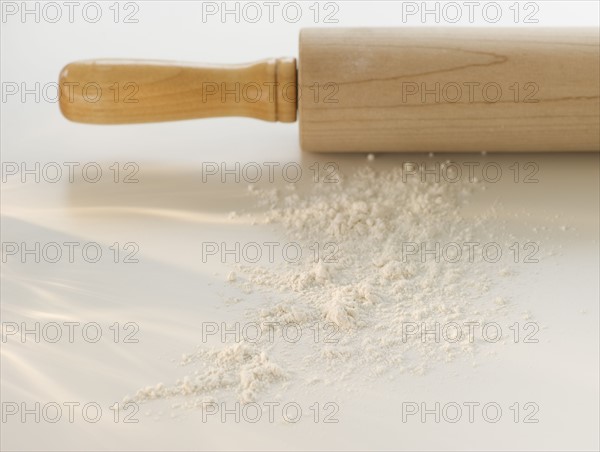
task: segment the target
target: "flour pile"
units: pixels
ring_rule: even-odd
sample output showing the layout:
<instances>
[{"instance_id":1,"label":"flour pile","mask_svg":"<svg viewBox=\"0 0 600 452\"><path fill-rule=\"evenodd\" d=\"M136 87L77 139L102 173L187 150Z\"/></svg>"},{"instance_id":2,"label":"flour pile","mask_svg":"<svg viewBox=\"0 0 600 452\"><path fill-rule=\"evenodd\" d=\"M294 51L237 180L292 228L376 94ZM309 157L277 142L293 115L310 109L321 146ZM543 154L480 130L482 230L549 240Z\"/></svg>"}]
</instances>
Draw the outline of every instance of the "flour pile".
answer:
<instances>
[{"instance_id":1,"label":"flour pile","mask_svg":"<svg viewBox=\"0 0 600 452\"><path fill-rule=\"evenodd\" d=\"M513 308L500 283L515 273L507 248L511 242L497 236L502 230L492 208L485 215L469 216L464 209L484 185L467 181L437 183L404 177L400 167L377 171L366 165L356 172L340 178L339 183L315 183L304 192L293 186L266 190L254 189L249 192L265 209L265 215L248 214L250 221L284 236L284 241L298 243L303 251L301 261L236 265L226 283L237 287L247 296L260 294L262 304L248 303L244 321L259 324L264 331L276 332L274 341L265 333L258 341L226 344L213 349L203 346L183 359L182 366L196 366L193 373L173 386L148 387L141 390L132 399L136 401L185 395L189 407L204 401L230 396L247 403L292 386L335 384L337 388L356 375L366 378L396 378L403 374L421 374L443 363L456 360L473 362L479 349L496 350L493 344L506 342L508 325L502 321ZM280 340L282 331L289 324L303 333L300 341ZM481 250L491 241L505 253L495 262ZM503 326L502 336L497 338L497 331L482 331L488 322Z\"/></svg>"}]
</instances>

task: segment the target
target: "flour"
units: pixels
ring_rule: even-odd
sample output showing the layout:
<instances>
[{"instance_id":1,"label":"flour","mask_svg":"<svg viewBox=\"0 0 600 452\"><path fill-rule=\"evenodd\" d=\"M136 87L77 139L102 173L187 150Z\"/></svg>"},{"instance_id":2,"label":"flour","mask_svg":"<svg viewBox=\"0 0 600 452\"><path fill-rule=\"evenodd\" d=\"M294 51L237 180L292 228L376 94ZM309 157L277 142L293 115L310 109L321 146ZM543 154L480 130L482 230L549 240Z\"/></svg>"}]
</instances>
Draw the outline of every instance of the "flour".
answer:
<instances>
[{"instance_id":1,"label":"flour","mask_svg":"<svg viewBox=\"0 0 600 452\"><path fill-rule=\"evenodd\" d=\"M264 215L246 214L249 223L270 228L287 240L300 244L303 258L298 262L279 262L275 265L237 265L226 279L246 294L260 294L264 301L259 307L248 302L246 320L281 325L293 324L304 331L314 331L314 324L322 328L319 340L305 340L293 344L288 341L227 344L216 350L199 349L181 363L187 366L197 366L193 374L171 386L144 388L134 398L139 401L176 396L213 397L235 397L243 401L252 401L286 381L302 386L318 382L338 385L359 375L369 378L392 378L403 373L421 374L447 362L458 360L472 362L479 348L489 346L489 342L466 334L465 323L484 325L488 322L501 322L511 310L510 298L502 293L498 283L516 274L510 262L489 263L478 252L455 261L453 253L436 259L432 253L407 253L417 245L426 251L452 243L460 244L454 251L472 242L507 245L497 236L502 229L492 209L475 217L465 215L462 210L483 186L469 182L445 183L424 183L419 178L405 179L401 167L376 172L368 165L353 174L340 177L339 183L316 183L306 194L294 189L249 190L247 194L266 209ZM315 258L315 243L319 251Z\"/></svg>"},{"instance_id":2,"label":"flour","mask_svg":"<svg viewBox=\"0 0 600 452\"><path fill-rule=\"evenodd\" d=\"M140 402L179 396L199 396L199 399L191 401L193 405L211 400L225 391L235 391L242 402L249 402L255 400L257 394L265 385L284 378L284 372L275 364L270 362L265 352L242 342L217 351L200 349L191 355L184 355L180 364L187 365L194 363L200 364L200 369L176 382L173 386L167 387L161 383L154 386L149 386L141 389L132 397L126 397L124 401L133 401Z\"/></svg>"}]
</instances>

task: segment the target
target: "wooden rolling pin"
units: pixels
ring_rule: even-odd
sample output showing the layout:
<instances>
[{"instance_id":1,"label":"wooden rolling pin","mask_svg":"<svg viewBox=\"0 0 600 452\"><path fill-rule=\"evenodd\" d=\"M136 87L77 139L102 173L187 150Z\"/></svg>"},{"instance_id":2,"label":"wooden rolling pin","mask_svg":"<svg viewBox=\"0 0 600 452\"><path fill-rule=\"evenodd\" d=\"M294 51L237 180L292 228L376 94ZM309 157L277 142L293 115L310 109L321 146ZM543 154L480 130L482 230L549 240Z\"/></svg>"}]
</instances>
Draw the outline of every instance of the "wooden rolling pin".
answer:
<instances>
[{"instance_id":1,"label":"wooden rolling pin","mask_svg":"<svg viewBox=\"0 0 600 452\"><path fill-rule=\"evenodd\" d=\"M67 65L60 75L60 106L64 115L73 121L103 124L137 123L223 116L245 116L269 121L294 122L298 111L301 147L308 151L348 151L369 152L392 151L600 151L600 50L598 29L538 28L331 28L301 30L298 69L294 58L271 59L247 65L217 66L105 60L78 62Z\"/></svg>"}]
</instances>

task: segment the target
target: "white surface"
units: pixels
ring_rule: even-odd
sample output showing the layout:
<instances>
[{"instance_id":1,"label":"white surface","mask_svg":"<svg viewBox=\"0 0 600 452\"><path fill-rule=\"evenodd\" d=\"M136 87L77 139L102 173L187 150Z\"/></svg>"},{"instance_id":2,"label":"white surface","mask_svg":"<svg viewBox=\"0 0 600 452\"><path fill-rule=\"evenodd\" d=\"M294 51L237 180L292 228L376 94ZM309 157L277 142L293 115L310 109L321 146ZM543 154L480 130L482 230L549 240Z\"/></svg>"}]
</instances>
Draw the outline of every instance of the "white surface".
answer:
<instances>
[{"instance_id":1,"label":"white surface","mask_svg":"<svg viewBox=\"0 0 600 452\"><path fill-rule=\"evenodd\" d=\"M555 253L532 267L524 266L506 289L520 311L529 311L543 328L538 344L489 345L489 352L478 355L476 368L464 361L434 368L423 376L402 375L363 382L358 374L348 386L318 385L311 390L293 384L280 395L282 401L295 401L307 408L314 403L336 402L340 408L337 424L314 423L309 417L294 425L284 423L202 422L200 410L173 410L171 401L158 401L141 406L137 424L114 423L108 406L146 385L173 382L186 373L175 363L200 343L200 322L239 320L244 307L227 305L224 298L240 295L225 281L231 265L202 264L200 249L202 241L266 241L270 230L230 220L228 212L251 208L245 184L201 183L201 162L301 162L306 172L311 163L335 161L347 172L366 163L365 156L322 156L299 153L297 125L273 124L243 119L219 119L133 126L97 127L70 123L60 116L56 103L10 98L2 104L2 162L82 162L98 162L105 170L114 162L139 164L139 184L112 184L109 171L101 183L21 183L14 177L2 184L2 242L101 242L107 257L114 242L139 244L139 264L116 264L107 258L95 265L84 262L50 264L10 260L2 264L2 322L98 322L107 336L97 343L24 343L10 339L2 343L2 402L97 402L104 408L101 421L95 424L82 421L57 423L2 421L2 450L58 450L329 449L482 450L497 449L598 450L598 410L599 154L472 156L377 156L373 165L382 168L408 161L495 161L507 168L513 162L536 162L540 169L537 184L515 184L507 177L478 195L471 207L475 213L495 203L507 230L520 240L538 239L543 253ZM216 62L244 62L271 56L296 55L298 29L315 25L305 4L305 19L293 25L278 18L273 24L203 22L200 2L140 2L139 24L112 24L110 19L93 24L80 20L50 24L7 20L1 27L2 82L54 83L61 67L73 60L107 57L140 58ZM507 410L515 402L536 402L540 408L538 424L514 423L507 413L499 423L402 423L401 406L405 401L498 403ZM400 2L340 2L339 26L402 26ZM598 25L597 2L540 2L539 26ZM108 325L135 321L140 327L138 344L112 343ZM243 303L265 302L248 296ZM531 231L545 226L542 236ZM112 14L104 3L103 14Z\"/></svg>"}]
</instances>

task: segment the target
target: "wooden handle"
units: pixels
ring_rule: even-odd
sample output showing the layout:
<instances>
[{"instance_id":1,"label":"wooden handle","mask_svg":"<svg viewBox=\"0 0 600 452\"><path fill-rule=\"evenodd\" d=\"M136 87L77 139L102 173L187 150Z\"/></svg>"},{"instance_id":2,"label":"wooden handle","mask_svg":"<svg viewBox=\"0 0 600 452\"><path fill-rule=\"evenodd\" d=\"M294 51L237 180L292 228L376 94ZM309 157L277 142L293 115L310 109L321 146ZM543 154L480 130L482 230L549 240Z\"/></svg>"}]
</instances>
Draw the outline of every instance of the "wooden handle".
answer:
<instances>
[{"instance_id":1,"label":"wooden handle","mask_svg":"<svg viewBox=\"0 0 600 452\"><path fill-rule=\"evenodd\" d=\"M302 148L309 151L374 152L386 151L455 152L482 151L600 151L600 52L598 28L465 28L419 27L415 28L319 28L302 30L300 37L299 72L299 124Z\"/></svg>"},{"instance_id":2,"label":"wooden handle","mask_svg":"<svg viewBox=\"0 0 600 452\"><path fill-rule=\"evenodd\" d=\"M138 123L226 116L244 116L268 121L295 122L297 106L296 65L294 58L282 58L265 60L247 65L211 66L180 65L161 62L104 60L78 62L67 65L60 74L60 108L65 117L76 122L103 124Z\"/></svg>"}]
</instances>

